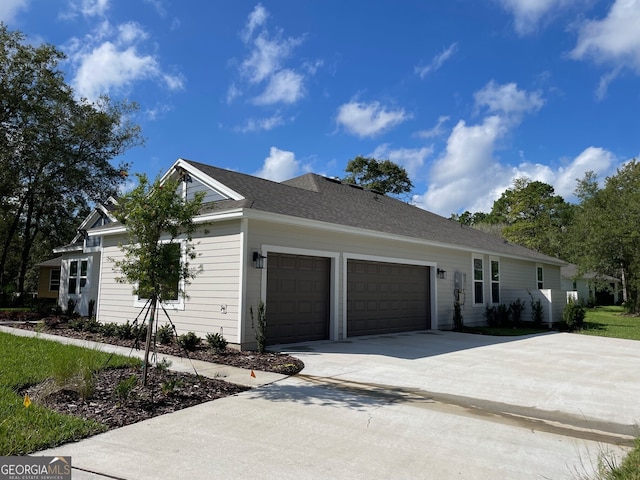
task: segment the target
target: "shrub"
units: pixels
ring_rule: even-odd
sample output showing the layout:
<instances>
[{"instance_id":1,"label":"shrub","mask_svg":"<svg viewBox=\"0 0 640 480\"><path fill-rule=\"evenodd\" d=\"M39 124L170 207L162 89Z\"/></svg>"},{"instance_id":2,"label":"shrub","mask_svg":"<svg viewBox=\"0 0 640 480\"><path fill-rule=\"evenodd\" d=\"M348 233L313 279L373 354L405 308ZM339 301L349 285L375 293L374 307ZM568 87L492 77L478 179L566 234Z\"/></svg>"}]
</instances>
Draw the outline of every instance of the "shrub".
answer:
<instances>
[{"instance_id":1,"label":"shrub","mask_svg":"<svg viewBox=\"0 0 640 480\"><path fill-rule=\"evenodd\" d=\"M532 297L531 304L531 319L536 325L540 325L544 319L544 312L543 307L539 299L535 300L534 301Z\"/></svg>"},{"instance_id":2,"label":"shrub","mask_svg":"<svg viewBox=\"0 0 640 480\"><path fill-rule=\"evenodd\" d=\"M126 322L127 323L119 324L118 323L116 335L119 339L123 340L127 340L135 338L134 332L131 324L128 319Z\"/></svg>"},{"instance_id":3,"label":"shrub","mask_svg":"<svg viewBox=\"0 0 640 480\"><path fill-rule=\"evenodd\" d=\"M453 318L454 326L454 330L459 332L463 331L464 326L463 323L463 317L461 311L461 306L459 302L455 300L454 305L454 311Z\"/></svg>"},{"instance_id":4,"label":"shrub","mask_svg":"<svg viewBox=\"0 0 640 480\"><path fill-rule=\"evenodd\" d=\"M185 334L178 336L178 343L181 347L187 351L195 351L202 339L195 334L195 333L190 331Z\"/></svg>"},{"instance_id":5,"label":"shrub","mask_svg":"<svg viewBox=\"0 0 640 480\"><path fill-rule=\"evenodd\" d=\"M67 309L66 314L70 316L72 316L76 315L76 311L75 313L76 307L76 301L72 299L68 299L67 305Z\"/></svg>"},{"instance_id":6,"label":"shrub","mask_svg":"<svg viewBox=\"0 0 640 480\"><path fill-rule=\"evenodd\" d=\"M509 308L511 312L511 319L514 324L519 325L522 320L522 313L525 308L525 303L519 299L511 302Z\"/></svg>"},{"instance_id":7,"label":"shrub","mask_svg":"<svg viewBox=\"0 0 640 480\"><path fill-rule=\"evenodd\" d=\"M510 324L510 308L503 304L491 306L487 305L485 308L485 317L487 321L488 326L495 328L499 328L507 326Z\"/></svg>"},{"instance_id":8,"label":"shrub","mask_svg":"<svg viewBox=\"0 0 640 480\"><path fill-rule=\"evenodd\" d=\"M171 344L174 338L174 333L171 324L167 323L158 328L157 333L157 339L160 344L167 345Z\"/></svg>"},{"instance_id":9,"label":"shrub","mask_svg":"<svg viewBox=\"0 0 640 480\"><path fill-rule=\"evenodd\" d=\"M252 329L254 329L257 345L257 349L259 353L264 353L266 346L266 327L267 323L266 318L266 307L263 301L258 302L257 315L257 328L254 324L254 315L253 308L254 307L250 306L250 313Z\"/></svg>"},{"instance_id":10,"label":"shrub","mask_svg":"<svg viewBox=\"0 0 640 480\"><path fill-rule=\"evenodd\" d=\"M111 323L106 323L102 325L100 332L101 333L105 336L108 337L114 337L118 336L118 324L113 322L109 322Z\"/></svg>"},{"instance_id":11,"label":"shrub","mask_svg":"<svg viewBox=\"0 0 640 480\"><path fill-rule=\"evenodd\" d=\"M94 299L90 299L88 303L88 316L89 318L93 317L94 312L95 308L96 301Z\"/></svg>"},{"instance_id":12,"label":"shrub","mask_svg":"<svg viewBox=\"0 0 640 480\"><path fill-rule=\"evenodd\" d=\"M83 331L93 333L97 333L101 331L101 324L94 318L96 317L92 317L84 320L82 324L83 328Z\"/></svg>"},{"instance_id":13,"label":"shrub","mask_svg":"<svg viewBox=\"0 0 640 480\"><path fill-rule=\"evenodd\" d=\"M585 315L585 310L580 304L571 299L570 298L568 302L564 308L562 317L564 325L569 331L581 330L583 327Z\"/></svg>"},{"instance_id":14,"label":"shrub","mask_svg":"<svg viewBox=\"0 0 640 480\"><path fill-rule=\"evenodd\" d=\"M135 339L145 339L147 335L147 325L146 323L142 324L134 324L132 327L132 334Z\"/></svg>"},{"instance_id":15,"label":"shrub","mask_svg":"<svg viewBox=\"0 0 640 480\"><path fill-rule=\"evenodd\" d=\"M226 350L228 343L222 334L218 333L208 333L206 336L206 340L209 346L214 352L219 353L223 352Z\"/></svg>"}]
</instances>

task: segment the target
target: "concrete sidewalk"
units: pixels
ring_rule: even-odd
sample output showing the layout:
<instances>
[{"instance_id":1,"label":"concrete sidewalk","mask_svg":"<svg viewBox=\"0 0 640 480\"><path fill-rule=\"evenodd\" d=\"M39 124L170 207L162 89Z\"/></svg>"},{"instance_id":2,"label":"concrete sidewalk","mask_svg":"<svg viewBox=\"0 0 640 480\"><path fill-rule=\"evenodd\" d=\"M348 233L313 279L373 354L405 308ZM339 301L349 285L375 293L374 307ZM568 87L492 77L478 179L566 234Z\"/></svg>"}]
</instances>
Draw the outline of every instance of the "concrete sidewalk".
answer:
<instances>
[{"instance_id":1,"label":"concrete sidewalk","mask_svg":"<svg viewBox=\"0 0 640 480\"><path fill-rule=\"evenodd\" d=\"M157 361L160 362L164 359L171 362L170 370L185 373L194 373L211 378L217 378L235 384L251 387L259 387L286 378L286 375L269 372L254 371L255 377L251 377L251 370L236 367L197 360L191 360L186 357L181 357L157 353ZM98 350L109 353L114 353L129 357L144 359L144 350L137 350L131 347L125 347L41 333L15 328L0 325L0 331L20 336L35 337L70 345L74 345L86 348Z\"/></svg>"}]
</instances>

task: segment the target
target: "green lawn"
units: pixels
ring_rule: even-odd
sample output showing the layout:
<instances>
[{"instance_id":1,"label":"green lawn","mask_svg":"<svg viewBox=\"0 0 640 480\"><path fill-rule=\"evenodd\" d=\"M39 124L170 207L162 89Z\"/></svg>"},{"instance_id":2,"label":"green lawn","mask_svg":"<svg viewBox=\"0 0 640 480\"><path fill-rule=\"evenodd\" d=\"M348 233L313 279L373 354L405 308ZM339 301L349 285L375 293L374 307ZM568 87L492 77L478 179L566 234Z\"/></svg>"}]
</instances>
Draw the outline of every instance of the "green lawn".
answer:
<instances>
[{"instance_id":1,"label":"green lawn","mask_svg":"<svg viewBox=\"0 0 640 480\"><path fill-rule=\"evenodd\" d=\"M46 379L51 379L51 388L56 389L63 385L76 390L81 394L89 394L92 386L92 372L108 366L112 367L125 365L140 364L139 360L78 347L65 345L37 338L20 337L0 332L0 425L0 455L21 455L83 438L105 430L105 426L92 421L87 421L67 415L62 415L41 406L34 402L27 408L23 405L24 397L18 393L21 388L41 383Z\"/></svg>"},{"instance_id":2,"label":"green lawn","mask_svg":"<svg viewBox=\"0 0 640 480\"><path fill-rule=\"evenodd\" d=\"M589 335L602 336L627 339L640 340L640 317L629 316L625 315L622 307L611 306L586 308L585 326L581 333Z\"/></svg>"}]
</instances>

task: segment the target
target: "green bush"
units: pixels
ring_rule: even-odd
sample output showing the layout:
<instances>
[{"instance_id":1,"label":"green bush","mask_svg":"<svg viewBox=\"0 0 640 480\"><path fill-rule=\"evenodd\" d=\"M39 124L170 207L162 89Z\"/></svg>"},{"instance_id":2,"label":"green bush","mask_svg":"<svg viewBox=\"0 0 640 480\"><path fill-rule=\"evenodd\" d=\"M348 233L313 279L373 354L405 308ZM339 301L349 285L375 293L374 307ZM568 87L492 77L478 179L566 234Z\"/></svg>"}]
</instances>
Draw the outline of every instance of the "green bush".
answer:
<instances>
[{"instance_id":1,"label":"green bush","mask_svg":"<svg viewBox=\"0 0 640 480\"><path fill-rule=\"evenodd\" d=\"M453 316L454 328L455 331L462 332L464 328L463 316L462 315L461 306L459 302L455 300L454 305L454 312Z\"/></svg>"},{"instance_id":2,"label":"green bush","mask_svg":"<svg viewBox=\"0 0 640 480\"><path fill-rule=\"evenodd\" d=\"M116 334L117 338L123 340L127 340L134 339L135 337L134 331L133 327L128 319L125 323L117 325L117 330Z\"/></svg>"},{"instance_id":3,"label":"green bush","mask_svg":"<svg viewBox=\"0 0 640 480\"><path fill-rule=\"evenodd\" d=\"M114 392L115 396L119 403L124 405L131 397L134 389L138 382L138 378L134 375L132 375L127 378L120 381L116 386Z\"/></svg>"},{"instance_id":4,"label":"green bush","mask_svg":"<svg viewBox=\"0 0 640 480\"><path fill-rule=\"evenodd\" d=\"M510 317L510 309L507 305L503 304L494 305L493 306L487 305L485 308L485 317L487 321L488 326L495 328L500 328L504 327L509 326L511 322Z\"/></svg>"},{"instance_id":5,"label":"green bush","mask_svg":"<svg viewBox=\"0 0 640 480\"><path fill-rule=\"evenodd\" d=\"M575 331L583 329L584 320L586 313L584 308L580 304L576 302L572 299L569 300L565 307L564 307L562 319L563 319L563 323L567 330L571 331Z\"/></svg>"},{"instance_id":6,"label":"green bush","mask_svg":"<svg viewBox=\"0 0 640 480\"><path fill-rule=\"evenodd\" d=\"M171 324L167 323L158 328L157 333L157 339L160 344L167 345L171 344L174 338L174 333Z\"/></svg>"},{"instance_id":7,"label":"green bush","mask_svg":"<svg viewBox=\"0 0 640 480\"><path fill-rule=\"evenodd\" d=\"M113 322L109 322L111 323L106 323L102 325L100 333L107 337L116 337L118 334L118 324Z\"/></svg>"},{"instance_id":8,"label":"green bush","mask_svg":"<svg viewBox=\"0 0 640 480\"><path fill-rule=\"evenodd\" d=\"M228 343L222 334L218 333L208 333L206 336L206 340L209 346L213 351L217 353L221 353L225 351L227 347Z\"/></svg>"},{"instance_id":9,"label":"green bush","mask_svg":"<svg viewBox=\"0 0 640 480\"><path fill-rule=\"evenodd\" d=\"M253 306L251 306L249 311L250 315L252 328L254 331L257 345L257 349L259 353L264 353L266 348L266 327L267 323L266 316L266 307L263 301L259 301L257 309L257 327L254 323L254 315Z\"/></svg>"},{"instance_id":10,"label":"green bush","mask_svg":"<svg viewBox=\"0 0 640 480\"><path fill-rule=\"evenodd\" d=\"M509 307L511 314L511 318L512 322L516 325L520 324L522 320L522 313L525 308L525 303L519 299L511 302Z\"/></svg>"},{"instance_id":11,"label":"green bush","mask_svg":"<svg viewBox=\"0 0 640 480\"><path fill-rule=\"evenodd\" d=\"M188 333L178 336L178 343L181 347L187 351L195 351L202 339L193 332L186 332Z\"/></svg>"}]
</instances>

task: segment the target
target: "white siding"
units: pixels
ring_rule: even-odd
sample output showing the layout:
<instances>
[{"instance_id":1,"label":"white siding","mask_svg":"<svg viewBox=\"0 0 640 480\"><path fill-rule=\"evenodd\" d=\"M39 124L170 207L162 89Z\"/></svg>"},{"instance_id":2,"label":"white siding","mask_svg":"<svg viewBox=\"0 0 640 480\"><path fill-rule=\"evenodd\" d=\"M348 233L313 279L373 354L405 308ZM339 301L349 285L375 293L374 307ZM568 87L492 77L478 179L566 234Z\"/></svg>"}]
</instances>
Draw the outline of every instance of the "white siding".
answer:
<instances>
[{"instance_id":1,"label":"white siding","mask_svg":"<svg viewBox=\"0 0 640 480\"><path fill-rule=\"evenodd\" d=\"M204 338L207 333L221 332L230 343L238 343L238 326L241 268L240 262L241 248L239 228L239 221L211 225L199 231L194 237L198 257L190 263L195 267L202 265L202 271L185 289L188 296L183 309L173 309L167 308L167 312L180 334L192 331ZM118 276L113 267L113 260L119 260L124 256L118 246L118 241L123 241L123 237L106 237L104 244L101 284L101 295L98 315L101 322L119 322L132 321L140 314L141 309L134 306L135 299L132 293L132 285L119 283L115 280ZM168 322L162 310L158 316L160 324Z\"/></svg>"}]
</instances>

